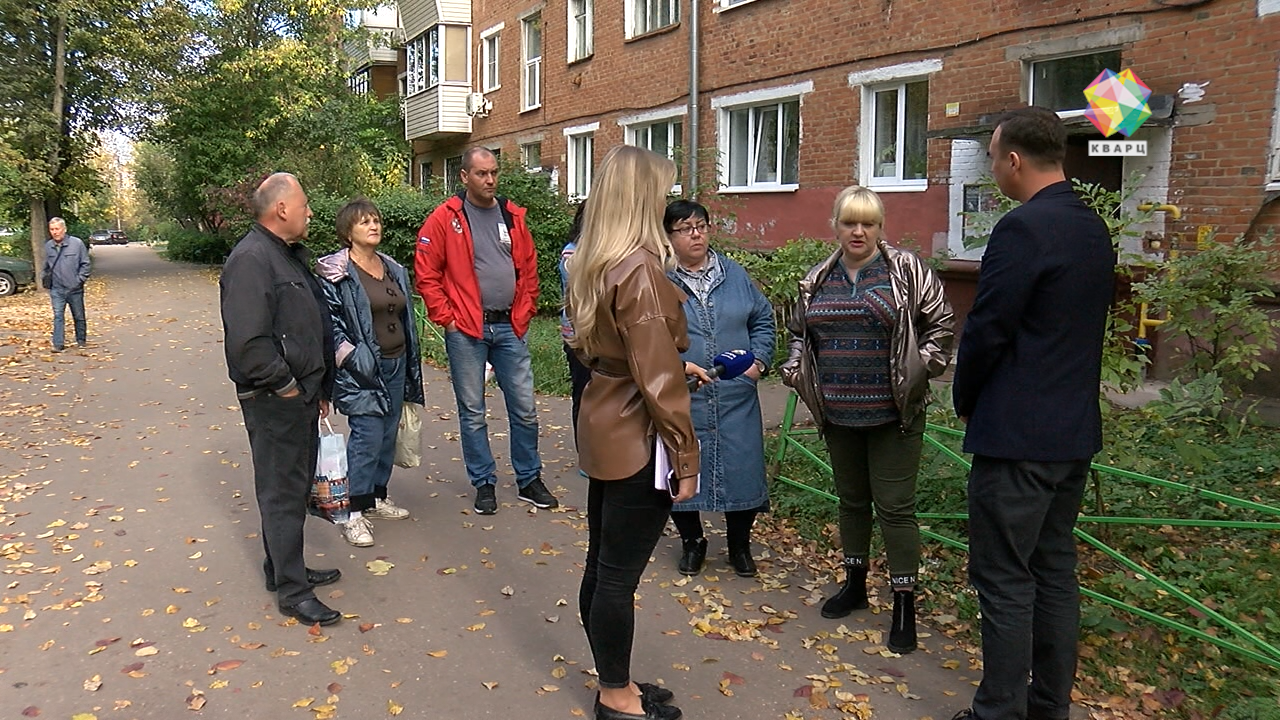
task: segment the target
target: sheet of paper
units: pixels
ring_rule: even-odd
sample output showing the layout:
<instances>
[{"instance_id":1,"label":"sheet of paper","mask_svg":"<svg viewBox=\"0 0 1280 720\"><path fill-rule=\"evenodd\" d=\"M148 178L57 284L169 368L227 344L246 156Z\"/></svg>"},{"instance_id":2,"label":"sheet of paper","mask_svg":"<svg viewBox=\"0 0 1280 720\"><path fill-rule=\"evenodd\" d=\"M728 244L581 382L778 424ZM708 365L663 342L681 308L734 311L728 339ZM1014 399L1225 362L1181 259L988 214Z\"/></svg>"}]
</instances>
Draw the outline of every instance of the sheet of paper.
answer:
<instances>
[{"instance_id":1,"label":"sheet of paper","mask_svg":"<svg viewBox=\"0 0 1280 720\"><path fill-rule=\"evenodd\" d=\"M672 493L671 480L674 474L671 466L669 449L659 436L655 434L654 461L654 485L655 489L668 492L674 498L678 491ZM696 477L697 492L700 492L700 472Z\"/></svg>"}]
</instances>

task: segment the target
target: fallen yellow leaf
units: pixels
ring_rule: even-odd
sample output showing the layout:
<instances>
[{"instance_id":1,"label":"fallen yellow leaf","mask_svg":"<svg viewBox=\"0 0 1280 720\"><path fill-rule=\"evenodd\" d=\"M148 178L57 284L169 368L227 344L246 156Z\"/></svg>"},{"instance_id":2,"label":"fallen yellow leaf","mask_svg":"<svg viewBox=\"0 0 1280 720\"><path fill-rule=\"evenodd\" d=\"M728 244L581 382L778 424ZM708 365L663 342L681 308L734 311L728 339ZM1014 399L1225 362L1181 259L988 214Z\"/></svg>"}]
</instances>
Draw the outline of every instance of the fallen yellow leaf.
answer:
<instances>
[{"instance_id":1,"label":"fallen yellow leaf","mask_svg":"<svg viewBox=\"0 0 1280 720\"><path fill-rule=\"evenodd\" d=\"M392 716L396 716L400 715L404 707L392 700L388 700L388 713Z\"/></svg>"}]
</instances>

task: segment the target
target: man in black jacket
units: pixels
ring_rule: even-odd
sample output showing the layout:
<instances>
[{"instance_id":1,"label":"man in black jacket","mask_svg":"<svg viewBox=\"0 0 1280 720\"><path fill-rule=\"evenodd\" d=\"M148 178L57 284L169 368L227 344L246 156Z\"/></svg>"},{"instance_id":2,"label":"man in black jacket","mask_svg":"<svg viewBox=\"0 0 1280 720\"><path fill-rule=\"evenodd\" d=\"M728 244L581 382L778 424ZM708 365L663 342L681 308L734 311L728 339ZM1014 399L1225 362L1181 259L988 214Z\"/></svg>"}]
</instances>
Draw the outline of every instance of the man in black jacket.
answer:
<instances>
[{"instance_id":1,"label":"man in black jacket","mask_svg":"<svg viewBox=\"0 0 1280 720\"><path fill-rule=\"evenodd\" d=\"M995 227L983 258L977 294L959 343L953 389L956 414L968 423L964 450L974 454L968 489L971 582L978 592L982 616L984 675L970 708L955 717L988 720L1067 720L1077 658L1079 599L1073 531L1091 458L1101 449L1100 386L1102 347L1109 305L1113 295L1115 255L1106 223L1077 197L1063 171L1067 132L1055 112L1031 106L1007 113L998 123L989 146L993 174L1002 192L1024 204L1008 213Z\"/></svg>"},{"instance_id":2,"label":"man in black jacket","mask_svg":"<svg viewBox=\"0 0 1280 720\"><path fill-rule=\"evenodd\" d=\"M307 514L306 503L317 460L319 419L328 416L333 372L332 333L306 248L302 244L311 215L307 197L295 176L277 172L262 182L252 198L257 222L230 253L219 282L228 374L235 384L250 442L265 553L266 588L277 593L280 612L309 624L329 625L340 620L340 613L327 607L316 597L312 586L332 583L341 576L338 570L315 570L304 567L303 528Z\"/></svg>"}]
</instances>

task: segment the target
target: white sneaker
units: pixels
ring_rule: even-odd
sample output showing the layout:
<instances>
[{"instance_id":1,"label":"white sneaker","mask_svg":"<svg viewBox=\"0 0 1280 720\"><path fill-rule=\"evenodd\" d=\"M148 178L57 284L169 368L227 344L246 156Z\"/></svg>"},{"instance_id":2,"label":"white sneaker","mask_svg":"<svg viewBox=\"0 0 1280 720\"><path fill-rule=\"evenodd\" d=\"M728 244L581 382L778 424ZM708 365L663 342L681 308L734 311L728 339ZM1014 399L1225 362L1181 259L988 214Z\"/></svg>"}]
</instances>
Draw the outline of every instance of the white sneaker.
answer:
<instances>
[{"instance_id":1,"label":"white sneaker","mask_svg":"<svg viewBox=\"0 0 1280 720\"><path fill-rule=\"evenodd\" d=\"M389 499L376 499L374 508L363 511L363 517L369 518L389 520L407 519L410 515L409 511L396 505Z\"/></svg>"},{"instance_id":2,"label":"white sneaker","mask_svg":"<svg viewBox=\"0 0 1280 720\"><path fill-rule=\"evenodd\" d=\"M368 547L374 545L374 540L368 520L362 516L362 517L348 521L341 526L344 539L350 544L357 547Z\"/></svg>"}]
</instances>

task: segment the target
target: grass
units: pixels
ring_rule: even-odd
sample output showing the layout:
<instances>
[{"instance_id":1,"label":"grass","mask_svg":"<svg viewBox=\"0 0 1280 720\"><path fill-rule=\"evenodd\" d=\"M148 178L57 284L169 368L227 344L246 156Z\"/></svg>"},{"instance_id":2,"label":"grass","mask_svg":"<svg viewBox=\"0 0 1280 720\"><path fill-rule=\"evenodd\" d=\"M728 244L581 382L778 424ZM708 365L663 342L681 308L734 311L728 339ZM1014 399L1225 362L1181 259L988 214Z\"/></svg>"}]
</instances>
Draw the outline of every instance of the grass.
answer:
<instances>
[{"instance_id":1,"label":"grass","mask_svg":"<svg viewBox=\"0 0 1280 720\"><path fill-rule=\"evenodd\" d=\"M536 393L542 394L568 396L571 390L566 361L563 353L558 316L537 316L533 320L526 338L529 345ZM439 368L448 368L448 360L443 338L443 330L433 324L428 323L428 327L420 335L423 357Z\"/></svg>"},{"instance_id":2,"label":"grass","mask_svg":"<svg viewBox=\"0 0 1280 720\"><path fill-rule=\"evenodd\" d=\"M1280 720L1280 671L1099 603L1084 601L1078 686L1088 697L1117 697L1132 710L1173 718L1217 718L1221 720ZM1270 643L1280 643L1280 583L1275 558L1280 548L1280 532L1245 529L1081 525L1134 560ZM1100 461L1141 450L1144 473L1267 504L1280 506L1280 430L1251 427L1232 433L1209 421L1169 422L1147 411L1110 411L1107 420L1107 444ZM1104 475L1087 488L1084 514L1273 521L1277 518ZM926 540L922 584L925 612L960 618L946 630L978 646L976 597L966 583L966 554ZM1083 586L1224 637L1208 618L1156 589L1151 583L1097 551L1082 547L1080 569ZM919 512L964 512L966 472L927 445L918 484ZM805 491L775 482L772 495L775 511L792 518L802 535L838 546L834 503ZM780 474L831 492L831 480L793 451ZM929 529L963 541L967 533L964 522L931 520ZM804 442L820 457L826 457L822 443L814 436ZM942 425L954 421L936 410L931 420Z\"/></svg>"}]
</instances>

